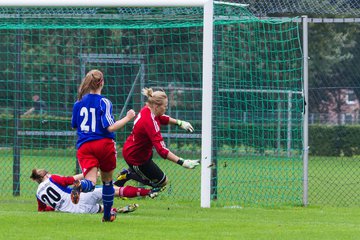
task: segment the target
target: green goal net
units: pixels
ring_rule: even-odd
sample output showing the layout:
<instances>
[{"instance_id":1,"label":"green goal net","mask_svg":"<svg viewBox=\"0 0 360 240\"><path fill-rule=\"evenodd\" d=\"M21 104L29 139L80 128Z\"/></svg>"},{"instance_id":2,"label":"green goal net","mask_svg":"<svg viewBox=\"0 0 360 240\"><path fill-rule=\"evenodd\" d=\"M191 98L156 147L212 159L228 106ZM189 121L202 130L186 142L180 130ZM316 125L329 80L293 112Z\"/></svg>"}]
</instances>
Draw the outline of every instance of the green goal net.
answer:
<instances>
[{"instance_id":1,"label":"green goal net","mask_svg":"<svg viewBox=\"0 0 360 240\"><path fill-rule=\"evenodd\" d=\"M300 46L299 22L292 19L258 19L244 7L220 4L216 4L214 14L213 119L202 119L203 8L192 7L151 8L147 7L127 8L0 8L0 33L2 40L0 44L0 81L3 86L0 90L0 105L2 170L0 174L1 195L33 196L37 186L29 178L32 168L45 168L53 173L68 175L78 171L75 156L76 133L70 127L72 106L76 99L77 87L86 72L94 68L100 69L105 74L105 87L102 93L113 102L115 117L119 118L131 108L138 112L145 102L140 92L143 87L166 90L169 98L168 115L191 122L195 129L194 134L188 134L175 127L163 127L162 131L165 142L170 149L183 158L192 159L200 158L201 151L202 121L213 121L213 142L211 172L211 198L220 205L263 205L302 204L302 112L303 108L302 83L302 54ZM170 184L161 197L192 201L200 201L200 170L187 171L159 158L155 152L154 159L169 176ZM116 137L118 152L118 172L126 166L121 155L122 144L133 127L129 123Z\"/></svg>"},{"instance_id":2,"label":"green goal net","mask_svg":"<svg viewBox=\"0 0 360 240\"><path fill-rule=\"evenodd\" d=\"M226 202L241 199L241 203L275 205L286 203L293 204L302 204L302 177L303 170L302 157L302 126L303 122L302 113L303 105L302 78L302 58L298 33L298 24L287 21L261 21L254 19L240 23L216 25L215 60L215 72L216 76L214 80L215 94L214 124L215 148L213 159L216 163L214 182L213 197L219 199L226 199Z\"/></svg>"}]
</instances>

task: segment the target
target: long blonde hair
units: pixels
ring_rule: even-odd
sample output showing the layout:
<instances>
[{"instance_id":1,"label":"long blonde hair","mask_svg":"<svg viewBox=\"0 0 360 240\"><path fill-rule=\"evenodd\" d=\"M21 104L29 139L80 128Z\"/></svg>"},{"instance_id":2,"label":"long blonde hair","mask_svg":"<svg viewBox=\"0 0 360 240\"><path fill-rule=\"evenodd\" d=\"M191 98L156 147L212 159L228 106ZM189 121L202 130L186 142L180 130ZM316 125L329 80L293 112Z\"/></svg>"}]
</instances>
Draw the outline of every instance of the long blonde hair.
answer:
<instances>
[{"instance_id":1,"label":"long blonde hair","mask_svg":"<svg viewBox=\"0 0 360 240\"><path fill-rule=\"evenodd\" d=\"M103 74L100 70L94 69L90 71L89 71L83 79L78 89L78 100L80 101L83 97L84 95L88 93L92 90L96 90L102 87L102 83L104 80Z\"/></svg>"},{"instance_id":2,"label":"long blonde hair","mask_svg":"<svg viewBox=\"0 0 360 240\"><path fill-rule=\"evenodd\" d=\"M158 106L162 105L167 98L167 96L165 92L163 91L153 91L153 89L151 88L143 88L142 90L142 94L148 98L147 101L148 104L152 106L154 105L158 105Z\"/></svg>"},{"instance_id":3,"label":"long blonde hair","mask_svg":"<svg viewBox=\"0 0 360 240\"><path fill-rule=\"evenodd\" d=\"M43 183L44 178L48 173L48 171L44 169L33 169L30 178L40 184L42 181Z\"/></svg>"}]
</instances>

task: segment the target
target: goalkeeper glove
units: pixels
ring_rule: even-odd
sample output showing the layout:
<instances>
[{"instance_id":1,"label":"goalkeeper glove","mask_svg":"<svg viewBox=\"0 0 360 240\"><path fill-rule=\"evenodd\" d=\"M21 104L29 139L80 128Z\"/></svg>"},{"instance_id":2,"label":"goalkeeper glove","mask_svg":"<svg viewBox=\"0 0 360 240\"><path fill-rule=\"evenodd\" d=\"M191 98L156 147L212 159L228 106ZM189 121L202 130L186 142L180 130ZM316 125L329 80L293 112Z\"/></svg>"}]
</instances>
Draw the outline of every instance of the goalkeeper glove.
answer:
<instances>
[{"instance_id":1,"label":"goalkeeper glove","mask_svg":"<svg viewBox=\"0 0 360 240\"><path fill-rule=\"evenodd\" d=\"M182 128L187 131L192 132L194 131L194 129L190 123L185 121L179 120L177 120L177 125L181 127Z\"/></svg>"},{"instance_id":2,"label":"goalkeeper glove","mask_svg":"<svg viewBox=\"0 0 360 240\"><path fill-rule=\"evenodd\" d=\"M177 162L177 163L185 168L189 169L193 169L200 164L200 160L183 160L181 157Z\"/></svg>"}]
</instances>

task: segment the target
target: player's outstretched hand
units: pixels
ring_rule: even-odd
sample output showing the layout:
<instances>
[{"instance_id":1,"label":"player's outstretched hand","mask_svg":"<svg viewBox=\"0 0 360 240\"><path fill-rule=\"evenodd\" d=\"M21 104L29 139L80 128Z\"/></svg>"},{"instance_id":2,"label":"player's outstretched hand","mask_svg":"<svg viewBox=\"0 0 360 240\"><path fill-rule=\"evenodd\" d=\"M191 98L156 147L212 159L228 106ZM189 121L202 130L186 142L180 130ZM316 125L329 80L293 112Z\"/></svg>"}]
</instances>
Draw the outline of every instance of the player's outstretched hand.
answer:
<instances>
[{"instance_id":1,"label":"player's outstretched hand","mask_svg":"<svg viewBox=\"0 0 360 240\"><path fill-rule=\"evenodd\" d=\"M183 162L182 166L185 168L189 169L193 169L200 164L200 160L183 160Z\"/></svg>"},{"instance_id":2,"label":"player's outstretched hand","mask_svg":"<svg viewBox=\"0 0 360 240\"><path fill-rule=\"evenodd\" d=\"M127 113L126 117L131 120L132 119L135 117L135 111L132 109L130 109Z\"/></svg>"},{"instance_id":3,"label":"player's outstretched hand","mask_svg":"<svg viewBox=\"0 0 360 240\"><path fill-rule=\"evenodd\" d=\"M180 120L177 120L177 125L178 125L183 129L189 132L194 132L194 129L192 125L188 122Z\"/></svg>"}]
</instances>

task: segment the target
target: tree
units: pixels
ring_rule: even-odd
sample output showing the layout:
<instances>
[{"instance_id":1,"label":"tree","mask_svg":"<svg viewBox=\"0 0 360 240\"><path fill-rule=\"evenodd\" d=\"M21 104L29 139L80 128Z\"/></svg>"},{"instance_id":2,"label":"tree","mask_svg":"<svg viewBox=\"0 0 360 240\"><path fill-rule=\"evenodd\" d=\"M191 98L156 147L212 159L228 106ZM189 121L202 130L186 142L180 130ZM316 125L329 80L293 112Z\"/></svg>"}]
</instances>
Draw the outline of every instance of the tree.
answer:
<instances>
[{"instance_id":1,"label":"tree","mask_svg":"<svg viewBox=\"0 0 360 240\"><path fill-rule=\"evenodd\" d=\"M335 98L336 104L336 108L333 109L339 114L341 111L341 107L345 102L339 95L342 89L353 88L353 80L348 73L353 72L354 65L351 64L357 51L356 35L358 34L357 26L349 24L310 24L309 31L309 54L310 58L309 65L309 108L310 112L321 112L325 113L329 111L323 103Z\"/></svg>"}]
</instances>

